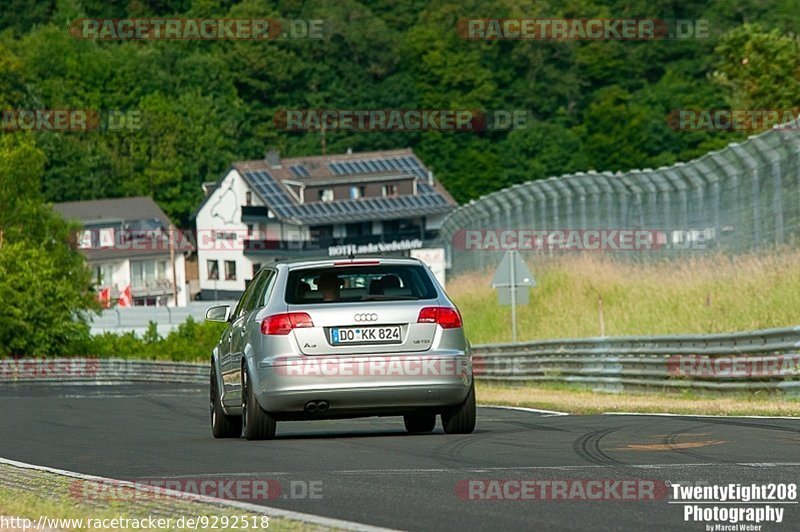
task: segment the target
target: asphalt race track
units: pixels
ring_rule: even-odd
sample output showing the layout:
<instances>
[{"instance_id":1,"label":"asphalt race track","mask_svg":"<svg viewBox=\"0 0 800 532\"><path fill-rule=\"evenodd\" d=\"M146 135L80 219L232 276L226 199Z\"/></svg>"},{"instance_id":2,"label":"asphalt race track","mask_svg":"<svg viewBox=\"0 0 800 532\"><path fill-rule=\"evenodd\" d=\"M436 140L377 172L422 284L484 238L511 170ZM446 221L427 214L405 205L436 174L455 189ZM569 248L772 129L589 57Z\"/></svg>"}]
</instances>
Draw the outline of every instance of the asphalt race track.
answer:
<instances>
[{"instance_id":1,"label":"asphalt race track","mask_svg":"<svg viewBox=\"0 0 800 532\"><path fill-rule=\"evenodd\" d=\"M291 482L301 486L321 481L321 498L282 498L252 502L377 526L410 530L536 529L673 530L706 530L703 522L684 523L682 506L662 495L654 500L504 500L469 500L464 486L470 479L525 480L648 480L704 484L797 482L800 474L800 420L631 416L552 416L516 410L480 408L477 432L467 436L446 436L439 427L430 435L407 435L400 418L280 423L275 441L215 440L210 435L206 388L142 384L111 386L0 385L2 432L0 457L45 466L118 479L269 479L279 482L287 496ZM762 530L794 530L800 514L798 505L786 505L783 524L768 524Z\"/></svg>"}]
</instances>

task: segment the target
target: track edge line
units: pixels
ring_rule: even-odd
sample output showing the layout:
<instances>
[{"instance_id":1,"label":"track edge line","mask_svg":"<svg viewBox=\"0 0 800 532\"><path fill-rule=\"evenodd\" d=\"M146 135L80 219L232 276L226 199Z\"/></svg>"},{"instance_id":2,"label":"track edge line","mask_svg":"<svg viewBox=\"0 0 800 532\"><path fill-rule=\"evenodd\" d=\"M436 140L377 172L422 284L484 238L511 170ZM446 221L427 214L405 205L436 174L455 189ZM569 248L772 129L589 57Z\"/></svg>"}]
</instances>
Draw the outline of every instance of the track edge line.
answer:
<instances>
[{"instance_id":1,"label":"track edge line","mask_svg":"<svg viewBox=\"0 0 800 532\"><path fill-rule=\"evenodd\" d=\"M278 517L337 529L368 532L396 532L396 530L344 520L267 506L223 499L197 494L182 492L175 490L158 488L159 492L176 498L225 506L271 517ZM121 486L141 489L142 486L129 481L79 473L60 469L26 463L0 457L0 463L24 469L35 470L82 480L100 482L112 482Z\"/></svg>"}]
</instances>

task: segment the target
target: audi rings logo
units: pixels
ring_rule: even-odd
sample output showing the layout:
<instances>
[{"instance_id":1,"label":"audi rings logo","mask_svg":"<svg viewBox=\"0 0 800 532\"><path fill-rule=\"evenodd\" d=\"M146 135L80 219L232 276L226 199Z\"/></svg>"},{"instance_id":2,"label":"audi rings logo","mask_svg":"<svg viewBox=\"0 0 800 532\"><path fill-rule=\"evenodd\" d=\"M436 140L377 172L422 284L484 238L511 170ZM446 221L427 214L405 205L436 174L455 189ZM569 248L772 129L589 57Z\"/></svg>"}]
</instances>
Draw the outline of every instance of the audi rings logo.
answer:
<instances>
[{"instance_id":1,"label":"audi rings logo","mask_svg":"<svg viewBox=\"0 0 800 532\"><path fill-rule=\"evenodd\" d=\"M354 321L359 322L373 322L378 320L378 315L375 313L360 313L354 315Z\"/></svg>"}]
</instances>

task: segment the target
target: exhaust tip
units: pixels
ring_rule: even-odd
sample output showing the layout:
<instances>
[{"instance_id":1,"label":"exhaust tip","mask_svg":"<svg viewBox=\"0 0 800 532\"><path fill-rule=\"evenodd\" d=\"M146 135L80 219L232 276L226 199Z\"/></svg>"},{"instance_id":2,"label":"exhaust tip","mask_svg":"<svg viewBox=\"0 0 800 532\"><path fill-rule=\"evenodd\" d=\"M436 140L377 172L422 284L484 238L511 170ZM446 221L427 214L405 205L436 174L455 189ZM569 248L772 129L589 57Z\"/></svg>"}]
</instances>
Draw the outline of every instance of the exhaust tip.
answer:
<instances>
[{"instance_id":1,"label":"exhaust tip","mask_svg":"<svg viewBox=\"0 0 800 532\"><path fill-rule=\"evenodd\" d=\"M305 411L308 412L312 413L317 411L318 409L318 403L315 401L309 401L305 406Z\"/></svg>"},{"instance_id":2,"label":"exhaust tip","mask_svg":"<svg viewBox=\"0 0 800 532\"><path fill-rule=\"evenodd\" d=\"M317 403L317 412L321 413L325 412L329 409L329 405L327 401L321 401Z\"/></svg>"}]
</instances>

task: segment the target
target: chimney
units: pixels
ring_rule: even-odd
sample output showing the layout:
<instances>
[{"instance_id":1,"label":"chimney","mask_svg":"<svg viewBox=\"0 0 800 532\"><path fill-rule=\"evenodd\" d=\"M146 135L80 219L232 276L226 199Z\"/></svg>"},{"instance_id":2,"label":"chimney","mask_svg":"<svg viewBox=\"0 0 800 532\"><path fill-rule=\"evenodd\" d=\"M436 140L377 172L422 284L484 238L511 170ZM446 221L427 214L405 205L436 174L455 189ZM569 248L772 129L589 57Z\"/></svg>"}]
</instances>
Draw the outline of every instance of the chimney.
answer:
<instances>
[{"instance_id":1,"label":"chimney","mask_svg":"<svg viewBox=\"0 0 800 532\"><path fill-rule=\"evenodd\" d=\"M352 148L348 147L350 148L347 148L347 154L350 155L353 153Z\"/></svg>"},{"instance_id":2,"label":"chimney","mask_svg":"<svg viewBox=\"0 0 800 532\"><path fill-rule=\"evenodd\" d=\"M279 151L274 148L270 148L265 155L265 160L267 164L273 168L281 168L280 156Z\"/></svg>"},{"instance_id":3,"label":"chimney","mask_svg":"<svg viewBox=\"0 0 800 532\"><path fill-rule=\"evenodd\" d=\"M432 186L434 185L434 179L433 172L429 170L427 176L428 184Z\"/></svg>"}]
</instances>

